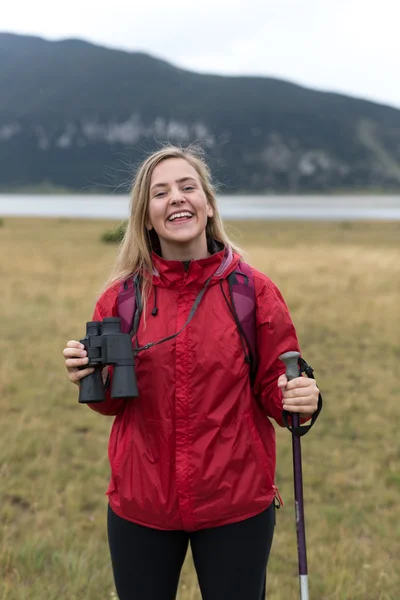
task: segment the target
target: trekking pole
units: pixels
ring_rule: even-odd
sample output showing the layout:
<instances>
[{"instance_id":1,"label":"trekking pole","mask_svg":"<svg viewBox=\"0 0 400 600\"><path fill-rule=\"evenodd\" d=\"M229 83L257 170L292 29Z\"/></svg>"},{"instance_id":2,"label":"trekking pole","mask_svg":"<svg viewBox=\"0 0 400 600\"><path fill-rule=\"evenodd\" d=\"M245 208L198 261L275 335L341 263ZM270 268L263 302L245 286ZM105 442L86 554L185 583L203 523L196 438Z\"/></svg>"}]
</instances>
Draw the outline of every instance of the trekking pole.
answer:
<instances>
[{"instance_id":1,"label":"trekking pole","mask_svg":"<svg viewBox=\"0 0 400 600\"><path fill-rule=\"evenodd\" d=\"M299 576L300 600L309 600L307 560L306 547L303 489L302 464L300 436L292 432L293 469L294 475L294 487L295 509L297 538L298 556ZM300 376L300 372L298 360L300 353L295 351L289 351L279 356L279 359L285 363L286 367L286 376L289 381ZM300 418L299 413L292 413L292 427L297 429L300 425Z\"/></svg>"}]
</instances>

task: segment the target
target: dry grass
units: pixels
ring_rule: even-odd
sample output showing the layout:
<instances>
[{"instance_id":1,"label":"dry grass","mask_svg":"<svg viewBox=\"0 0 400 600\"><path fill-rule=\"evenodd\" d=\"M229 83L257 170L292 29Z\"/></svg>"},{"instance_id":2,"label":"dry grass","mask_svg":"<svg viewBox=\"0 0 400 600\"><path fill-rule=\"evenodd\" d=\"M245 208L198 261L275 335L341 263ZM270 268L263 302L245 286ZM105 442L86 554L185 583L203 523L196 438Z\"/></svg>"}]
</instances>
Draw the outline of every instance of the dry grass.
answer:
<instances>
[{"instance_id":1,"label":"dry grass","mask_svg":"<svg viewBox=\"0 0 400 600\"><path fill-rule=\"evenodd\" d=\"M304 355L313 366L325 397L325 409L317 426L303 442L307 534L311 597L315 600L398 600L400 591L400 478L399 471L400 449L398 430L400 415L398 366L400 355L400 266L399 255L400 223L345 223L259 222L234 225L244 233L237 240L249 253L249 259L277 283L289 304L302 344ZM114 593L105 529L105 492L109 474L106 449L111 420L78 406L76 389L67 381L61 352L66 340L83 336L85 322L90 318L97 293L114 258L115 247L99 243L100 234L115 223L69 220L7 219L0 231L1 374L0 388L0 600L110 600ZM298 598L296 544L292 502L291 444L288 432L278 431L278 485L286 502L278 515L278 525L269 567L268 590L270 600L290 600ZM195 575L189 555L182 574L179 600L200 600Z\"/></svg>"}]
</instances>

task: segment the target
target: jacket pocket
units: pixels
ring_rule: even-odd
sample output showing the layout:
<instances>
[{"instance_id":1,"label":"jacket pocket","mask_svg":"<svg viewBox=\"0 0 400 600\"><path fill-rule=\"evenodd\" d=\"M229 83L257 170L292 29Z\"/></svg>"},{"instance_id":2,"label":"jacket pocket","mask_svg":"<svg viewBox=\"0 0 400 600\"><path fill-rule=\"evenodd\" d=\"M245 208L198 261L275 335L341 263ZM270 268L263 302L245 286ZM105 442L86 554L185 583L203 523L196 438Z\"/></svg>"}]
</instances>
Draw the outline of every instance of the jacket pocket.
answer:
<instances>
[{"instance_id":1,"label":"jacket pocket","mask_svg":"<svg viewBox=\"0 0 400 600\"><path fill-rule=\"evenodd\" d=\"M125 409L121 414L117 416L113 425L109 441L109 447L108 452L111 471L114 478L118 478L122 467L125 461L132 442L132 428L129 423L129 418L128 411Z\"/></svg>"},{"instance_id":2,"label":"jacket pocket","mask_svg":"<svg viewBox=\"0 0 400 600\"><path fill-rule=\"evenodd\" d=\"M253 442L255 450L261 466L266 476L268 473L268 480L271 476L272 465L270 464L268 456L263 442L258 431L251 414L247 412L246 417L247 425Z\"/></svg>"}]
</instances>

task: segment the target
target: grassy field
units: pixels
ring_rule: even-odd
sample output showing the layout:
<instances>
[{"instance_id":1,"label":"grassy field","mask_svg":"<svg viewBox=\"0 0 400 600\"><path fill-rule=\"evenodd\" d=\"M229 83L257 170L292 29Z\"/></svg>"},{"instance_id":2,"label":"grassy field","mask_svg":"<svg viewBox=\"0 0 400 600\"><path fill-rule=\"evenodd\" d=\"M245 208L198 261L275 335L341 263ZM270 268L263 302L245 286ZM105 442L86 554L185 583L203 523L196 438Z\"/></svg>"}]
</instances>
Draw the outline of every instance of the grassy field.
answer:
<instances>
[{"instance_id":1,"label":"grassy field","mask_svg":"<svg viewBox=\"0 0 400 600\"><path fill-rule=\"evenodd\" d=\"M277 282L289 306L298 331L304 355L316 371L317 380L325 398L325 407L317 426L303 441L306 519L311 599L316 600L398 600L400 596L400 445L398 428L400 420L399 372L400 356L400 223L348 223L258 222L235 224L231 234L248 253L247 259ZM109 476L107 441L112 421L77 404L77 388L67 380L61 352L67 340L82 338L99 290L115 257L116 246L100 244L100 234L116 223L96 221L5 219L0 231L0 359L0 600L108 600L115 598L105 530L106 489ZM268 574L268 600L295 600L298 596L296 543L293 510L291 443L288 431L278 430L278 484L286 505L277 514L278 522ZM200 600L196 578L189 554L181 578L179 600Z\"/></svg>"}]
</instances>

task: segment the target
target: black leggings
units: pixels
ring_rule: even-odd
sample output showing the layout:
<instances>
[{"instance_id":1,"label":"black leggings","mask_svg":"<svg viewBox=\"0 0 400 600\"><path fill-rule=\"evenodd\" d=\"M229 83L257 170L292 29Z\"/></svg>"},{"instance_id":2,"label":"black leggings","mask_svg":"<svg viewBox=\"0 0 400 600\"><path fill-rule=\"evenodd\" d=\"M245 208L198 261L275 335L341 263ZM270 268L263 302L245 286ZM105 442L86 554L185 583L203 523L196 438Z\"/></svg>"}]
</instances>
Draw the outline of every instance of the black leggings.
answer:
<instances>
[{"instance_id":1,"label":"black leggings","mask_svg":"<svg viewBox=\"0 0 400 600\"><path fill-rule=\"evenodd\" d=\"M265 596L266 569L274 532L275 518L275 508L273 503L266 510L258 515L236 523L205 529L190 533L182 531L162 531L138 525L119 517L108 506L108 535L115 585L120 600L175 600L181 569L190 543L195 567L203 600L262 600Z\"/></svg>"}]
</instances>

